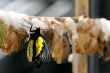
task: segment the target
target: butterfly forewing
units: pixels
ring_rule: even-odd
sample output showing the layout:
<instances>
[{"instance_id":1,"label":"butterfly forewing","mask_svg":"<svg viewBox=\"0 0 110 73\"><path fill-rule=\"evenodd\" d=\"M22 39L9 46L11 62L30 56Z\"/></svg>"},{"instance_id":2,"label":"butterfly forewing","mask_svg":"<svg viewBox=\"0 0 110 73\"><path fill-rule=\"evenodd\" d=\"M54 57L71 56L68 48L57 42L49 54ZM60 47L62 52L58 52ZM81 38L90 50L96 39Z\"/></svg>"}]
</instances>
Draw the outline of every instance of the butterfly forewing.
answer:
<instances>
[{"instance_id":1,"label":"butterfly forewing","mask_svg":"<svg viewBox=\"0 0 110 73\"><path fill-rule=\"evenodd\" d=\"M27 51L27 57L29 62L32 62L33 52L33 45L34 41L32 40L30 40L28 44Z\"/></svg>"},{"instance_id":2,"label":"butterfly forewing","mask_svg":"<svg viewBox=\"0 0 110 73\"><path fill-rule=\"evenodd\" d=\"M43 41L43 39L40 35L36 41L36 58L40 53L41 55L41 51L43 50L43 44L44 46Z\"/></svg>"}]
</instances>

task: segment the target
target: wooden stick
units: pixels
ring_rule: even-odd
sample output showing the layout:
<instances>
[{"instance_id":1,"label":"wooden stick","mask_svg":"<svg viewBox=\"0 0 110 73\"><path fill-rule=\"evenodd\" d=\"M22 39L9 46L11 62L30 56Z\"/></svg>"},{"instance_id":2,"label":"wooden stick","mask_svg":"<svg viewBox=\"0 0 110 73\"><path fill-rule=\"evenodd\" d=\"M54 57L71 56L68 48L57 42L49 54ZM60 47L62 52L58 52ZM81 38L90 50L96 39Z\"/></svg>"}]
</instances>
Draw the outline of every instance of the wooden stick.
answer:
<instances>
[{"instance_id":1,"label":"wooden stick","mask_svg":"<svg viewBox=\"0 0 110 73\"><path fill-rule=\"evenodd\" d=\"M81 15L89 16L89 0L75 0L75 16L77 17Z\"/></svg>"},{"instance_id":2,"label":"wooden stick","mask_svg":"<svg viewBox=\"0 0 110 73\"><path fill-rule=\"evenodd\" d=\"M73 73L88 73L88 58L87 54L81 54L83 55L76 53L76 51L74 47L73 48L73 53L75 56L72 63L73 67L72 71L73 69ZM88 16L89 16L89 0L75 0L75 16L78 17L81 15Z\"/></svg>"},{"instance_id":3,"label":"wooden stick","mask_svg":"<svg viewBox=\"0 0 110 73\"><path fill-rule=\"evenodd\" d=\"M83 0L75 0L75 16L77 17L81 15L80 9L81 11L81 2L79 2Z\"/></svg>"}]
</instances>

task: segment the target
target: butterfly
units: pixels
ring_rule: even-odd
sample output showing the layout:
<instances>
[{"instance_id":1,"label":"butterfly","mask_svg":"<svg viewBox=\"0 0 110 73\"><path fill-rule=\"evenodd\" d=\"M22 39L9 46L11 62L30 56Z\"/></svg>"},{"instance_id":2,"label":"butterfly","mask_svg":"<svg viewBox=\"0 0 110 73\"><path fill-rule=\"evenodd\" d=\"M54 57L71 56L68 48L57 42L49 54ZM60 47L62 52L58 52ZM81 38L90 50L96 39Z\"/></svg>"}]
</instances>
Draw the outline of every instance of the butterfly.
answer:
<instances>
[{"instance_id":1,"label":"butterfly","mask_svg":"<svg viewBox=\"0 0 110 73\"><path fill-rule=\"evenodd\" d=\"M47 42L46 41L43 35L42 33L41 35L41 29L39 28L37 28L33 30L32 27L32 23L30 29L30 33L29 42L27 48L27 58L29 62L33 62L35 65L35 66L39 68L40 67L42 63L46 63L51 62L52 58L51 57L51 52Z\"/></svg>"}]
</instances>

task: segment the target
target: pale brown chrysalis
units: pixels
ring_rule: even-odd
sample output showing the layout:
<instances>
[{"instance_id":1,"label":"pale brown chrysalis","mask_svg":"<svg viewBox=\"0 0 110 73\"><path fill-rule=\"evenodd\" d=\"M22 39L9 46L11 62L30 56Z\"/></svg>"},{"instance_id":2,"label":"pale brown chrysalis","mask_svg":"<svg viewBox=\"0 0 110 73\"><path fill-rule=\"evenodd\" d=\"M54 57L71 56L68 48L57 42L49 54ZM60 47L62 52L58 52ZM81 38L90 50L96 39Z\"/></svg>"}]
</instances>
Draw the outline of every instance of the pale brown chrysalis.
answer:
<instances>
[{"instance_id":1,"label":"pale brown chrysalis","mask_svg":"<svg viewBox=\"0 0 110 73\"><path fill-rule=\"evenodd\" d=\"M26 31L22 28L15 29L12 25L9 25L7 29L7 31L5 43L5 48L4 49L7 54L10 54L16 52L20 49L25 38L28 36Z\"/></svg>"}]
</instances>

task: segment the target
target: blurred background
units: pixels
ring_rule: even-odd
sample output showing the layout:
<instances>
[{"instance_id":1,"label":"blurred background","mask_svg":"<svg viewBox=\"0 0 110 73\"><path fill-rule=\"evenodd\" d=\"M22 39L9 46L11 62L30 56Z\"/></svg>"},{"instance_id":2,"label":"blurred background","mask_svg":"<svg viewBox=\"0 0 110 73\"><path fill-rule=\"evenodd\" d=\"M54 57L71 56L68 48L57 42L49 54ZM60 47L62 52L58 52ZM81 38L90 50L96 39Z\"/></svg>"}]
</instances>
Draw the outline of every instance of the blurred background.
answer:
<instances>
[{"instance_id":1,"label":"blurred background","mask_svg":"<svg viewBox=\"0 0 110 73\"><path fill-rule=\"evenodd\" d=\"M29 15L45 16L73 16L74 14L74 0L0 0L0 8L7 11L10 10L22 13L25 13Z\"/></svg>"},{"instance_id":2,"label":"blurred background","mask_svg":"<svg viewBox=\"0 0 110 73\"><path fill-rule=\"evenodd\" d=\"M74 16L75 12L75 0L0 0L0 9L2 9L6 11L13 11L21 13L25 13L29 15L36 16L53 16L57 17L62 16ZM17 53L12 54L14 55L6 56L1 50L0 53L0 73L46 73L72 73L72 69L71 63L65 63L57 65L56 63L43 64L39 69L34 66L33 64L28 62L26 56L26 48L27 44L25 42L25 47L24 45L23 50ZM110 19L110 8L109 10L110 4L110 0L90 0L90 17L96 18L97 17L103 17L109 19ZM110 73L110 64L109 62L105 63L104 64L103 59L98 59L100 58L96 55L91 55L89 59L90 68L89 73ZM95 68L92 67L96 66L95 67ZM93 62L94 61L96 62ZM91 69L92 68L94 69Z\"/></svg>"}]
</instances>

